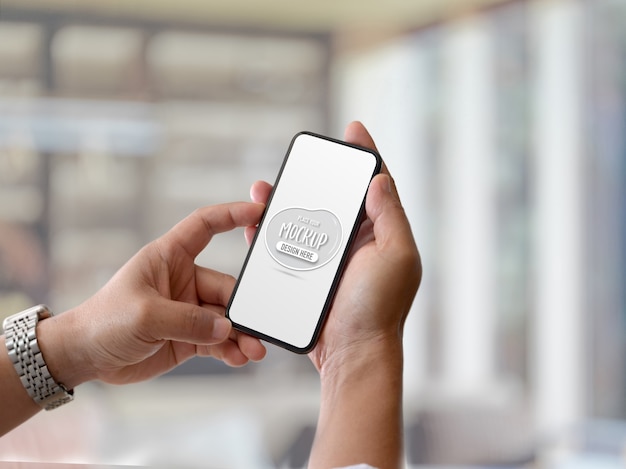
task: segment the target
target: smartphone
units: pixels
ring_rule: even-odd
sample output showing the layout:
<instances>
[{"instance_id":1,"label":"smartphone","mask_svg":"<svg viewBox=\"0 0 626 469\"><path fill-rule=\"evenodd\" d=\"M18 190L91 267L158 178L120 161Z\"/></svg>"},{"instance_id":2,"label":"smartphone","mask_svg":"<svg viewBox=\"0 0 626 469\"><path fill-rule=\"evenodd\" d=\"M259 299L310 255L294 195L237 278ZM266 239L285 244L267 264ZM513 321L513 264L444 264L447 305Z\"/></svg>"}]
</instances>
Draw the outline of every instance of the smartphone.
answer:
<instances>
[{"instance_id":1,"label":"smartphone","mask_svg":"<svg viewBox=\"0 0 626 469\"><path fill-rule=\"evenodd\" d=\"M297 353L306 353L314 347L329 309L352 243L364 218L365 197L371 180L381 169L382 159L375 151L309 132L300 132L293 138L283 162L266 207L226 310L227 317L232 321L234 328Z\"/></svg>"}]
</instances>

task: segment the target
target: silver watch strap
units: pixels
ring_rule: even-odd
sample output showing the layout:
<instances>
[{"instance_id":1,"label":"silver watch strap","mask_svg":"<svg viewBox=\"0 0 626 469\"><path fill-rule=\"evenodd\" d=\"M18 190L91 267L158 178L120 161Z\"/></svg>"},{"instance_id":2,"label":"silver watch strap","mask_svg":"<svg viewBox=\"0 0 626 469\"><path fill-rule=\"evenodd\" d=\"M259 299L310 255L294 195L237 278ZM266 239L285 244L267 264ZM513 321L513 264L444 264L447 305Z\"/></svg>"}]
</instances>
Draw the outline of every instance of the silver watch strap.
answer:
<instances>
[{"instance_id":1,"label":"silver watch strap","mask_svg":"<svg viewBox=\"0 0 626 469\"><path fill-rule=\"evenodd\" d=\"M68 390L61 384L56 382L49 371L38 345L36 333L36 327L39 320L48 318L53 315L45 305L38 305L7 318L3 321L3 326L8 354L21 381L26 390L33 400L46 410L52 410L72 400L73 396L73 390Z\"/></svg>"}]
</instances>

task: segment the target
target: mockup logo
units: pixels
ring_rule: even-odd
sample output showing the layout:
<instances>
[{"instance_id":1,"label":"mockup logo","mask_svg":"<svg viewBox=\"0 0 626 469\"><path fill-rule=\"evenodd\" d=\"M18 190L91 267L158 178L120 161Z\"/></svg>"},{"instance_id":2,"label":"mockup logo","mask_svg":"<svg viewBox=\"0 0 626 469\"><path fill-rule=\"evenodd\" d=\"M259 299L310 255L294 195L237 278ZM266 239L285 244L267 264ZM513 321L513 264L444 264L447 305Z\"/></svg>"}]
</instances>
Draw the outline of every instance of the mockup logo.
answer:
<instances>
[{"instance_id":1,"label":"mockup logo","mask_svg":"<svg viewBox=\"0 0 626 469\"><path fill-rule=\"evenodd\" d=\"M267 226L265 242L269 253L278 263L290 269L297 270L313 270L326 264L335 256L339 249L342 239L342 228L339 219L331 212L323 209L311 210L300 208L289 208L276 213L269 222Z\"/></svg>"}]
</instances>

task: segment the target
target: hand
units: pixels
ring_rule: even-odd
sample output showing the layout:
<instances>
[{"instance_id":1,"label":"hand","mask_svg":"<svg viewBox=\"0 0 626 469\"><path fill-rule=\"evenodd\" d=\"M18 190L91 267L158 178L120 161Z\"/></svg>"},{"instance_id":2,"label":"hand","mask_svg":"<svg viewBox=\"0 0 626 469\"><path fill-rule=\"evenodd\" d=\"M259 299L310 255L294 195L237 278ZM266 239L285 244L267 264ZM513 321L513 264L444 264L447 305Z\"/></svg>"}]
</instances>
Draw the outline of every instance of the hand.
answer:
<instances>
[{"instance_id":1,"label":"hand","mask_svg":"<svg viewBox=\"0 0 626 469\"><path fill-rule=\"evenodd\" d=\"M383 167L382 174L375 177L370 184L365 205L367 219L361 226L334 299L332 307L318 343L309 356L320 373L324 373L330 365L338 366L346 361L348 355L375 352L377 344L401 350L403 326L421 279L421 266L420 257L406 216L387 168ZM367 131L360 123L352 123L346 130L345 141L376 150L374 143ZM251 198L256 202L265 203L271 191L271 185L258 181L251 187ZM248 243L253 238L255 227L248 227L245 232Z\"/></svg>"},{"instance_id":2,"label":"hand","mask_svg":"<svg viewBox=\"0 0 626 469\"><path fill-rule=\"evenodd\" d=\"M320 412L313 446L308 464L310 468L342 467L362 463L377 467L402 467L403 457L402 381L403 365L402 335L404 323L421 280L422 272L420 258L409 224L388 171L384 166L382 173L371 180L366 200L366 219L361 226L317 345L309 354L321 377L321 393ZM346 130L345 141L375 149L372 139L360 123L351 123ZM253 201L266 202L272 187L268 183L256 182L250 190ZM245 237L250 241L256 228L248 226Z\"/></svg>"},{"instance_id":3,"label":"hand","mask_svg":"<svg viewBox=\"0 0 626 469\"><path fill-rule=\"evenodd\" d=\"M96 294L79 307L41 323L40 331L43 356L50 352L52 374L69 388L92 378L119 385L158 376L195 355L216 357L232 366L240 366L251 360L261 360L266 350L259 340L234 331L225 316L225 308L236 281L231 276L195 265L194 260L215 234L258 223L264 208L262 204L232 203L199 209L160 238L145 246Z\"/></svg>"}]
</instances>

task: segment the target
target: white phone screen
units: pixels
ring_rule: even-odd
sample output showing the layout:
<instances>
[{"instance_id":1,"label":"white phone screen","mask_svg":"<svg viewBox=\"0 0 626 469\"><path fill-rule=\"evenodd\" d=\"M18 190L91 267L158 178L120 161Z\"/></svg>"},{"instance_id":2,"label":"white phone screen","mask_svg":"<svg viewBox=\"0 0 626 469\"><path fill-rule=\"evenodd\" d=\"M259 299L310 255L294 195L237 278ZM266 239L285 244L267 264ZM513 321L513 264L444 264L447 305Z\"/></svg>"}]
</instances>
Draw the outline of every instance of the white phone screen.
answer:
<instances>
[{"instance_id":1,"label":"white phone screen","mask_svg":"<svg viewBox=\"0 0 626 469\"><path fill-rule=\"evenodd\" d=\"M294 137L276 182L269 202L227 308L227 315L238 329L298 353L305 353L314 346L339 278L351 241L359 227L366 194L372 177L380 171L381 161L376 152L303 131Z\"/></svg>"}]
</instances>

